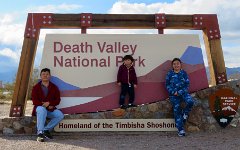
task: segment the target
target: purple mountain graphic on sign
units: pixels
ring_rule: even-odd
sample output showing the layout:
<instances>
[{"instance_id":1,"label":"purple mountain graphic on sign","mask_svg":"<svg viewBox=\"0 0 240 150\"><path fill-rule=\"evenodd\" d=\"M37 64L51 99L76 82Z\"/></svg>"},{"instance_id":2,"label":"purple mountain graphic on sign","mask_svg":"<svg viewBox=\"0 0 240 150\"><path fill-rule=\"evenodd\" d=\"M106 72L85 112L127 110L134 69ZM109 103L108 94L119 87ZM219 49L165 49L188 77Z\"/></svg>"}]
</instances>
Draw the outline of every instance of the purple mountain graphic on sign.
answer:
<instances>
[{"instance_id":1,"label":"purple mountain graphic on sign","mask_svg":"<svg viewBox=\"0 0 240 150\"><path fill-rule=\"evenodd\" d=\"M180 58L181 59L183 63L192 65L203 64L204 64L202 52L201 48L190 46L189 45L183 54ZM78 87L65 82L57 77L53 76L52 75L51 80L52 82L57 85L60 91L68 91L81 89Z\"/></svg>"},{"instance_id":2,"label":"purple mountain graphic on sign","mask_svg":"<svg viewBox=\"0 0 240 150\"><path fill-rule=\"evenodd\" d=\"M201 48L190 46L188 46L188 47L185 51L181 58L180 58L182 62L192 65L200 64L204 64L202 53L202 52Z\"/></svg>"},{"instance_id":3,"label":"purple mountain graphic on sign","mask_svg":"<svg viewBox=\"0 0 240 150\"><path fill-rule=\"evenodd\" d=\"M66 114L92 112L109 110L114 109L119 107L119 101L120 87L114 82L110 82L112 83L108 83L87 88L79 89L81 90L62 91L61 94L62 97L80 97L84 98L89 97L99 97L96 99L91 101L83 102L85 103L80 103L76 101L66 100L65 99L66 103L72 103L72 106L61 107L62 112ZM167 72L172 68L171 63L172 60L167 60L146 74L138 77L138 86L135 92L135 99L134 103L137 105L151 103L164 100L168 97L168 93L165 86L165 80ZM190 82L189 92L197 91L209 87L205 68L203 61L203 57L200 48L190 46L186 48L186 49L181 58L183 62L183 68L188 74ZM174 57L179 57L178 55Z\"/></svg>"},{"instance_id":4,"label":"purple mountain graphic on sign","mask_svg":"<svg viewBox=\"0 0 240 150\"><path fill-rule=\"evenodd\" d=\"M60 91L71 90L77 90L81 88L77 87L65 82L57 77L53 76L52 75L50 80L52 80L50 81L57 85Z\"/></svg>"}]
</instances>

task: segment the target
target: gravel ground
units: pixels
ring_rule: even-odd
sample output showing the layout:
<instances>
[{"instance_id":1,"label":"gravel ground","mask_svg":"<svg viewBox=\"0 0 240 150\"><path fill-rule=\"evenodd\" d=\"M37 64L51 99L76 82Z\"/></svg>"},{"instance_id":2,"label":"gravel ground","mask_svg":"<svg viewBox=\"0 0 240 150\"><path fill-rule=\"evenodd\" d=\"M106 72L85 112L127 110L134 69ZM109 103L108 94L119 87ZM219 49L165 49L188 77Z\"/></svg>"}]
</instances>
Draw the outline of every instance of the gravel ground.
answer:
<instances>
[{"instance_id":1,"label":"gravel ground","mask_svg":"<svg viewBox=\"0 0 240 150\"><path fill-rule=\"evenodd\" d=\"M240 150L240 127L232 128L234 127L228 127L215 132L202 132L188 133L186 137L178 137L175 132L92 132L70 133L54 133L54 139L48 140L44 143L40 143L36 141L36 136L22 135L6 136L0 135L0 150L24 150L28 149L35 150L35 149L40 150L44 149L59 150L80 149L87 150L85 149L106 150L115 150L119 149L136 150L134 149L140 150L144 149L149 150L156 150L160 149L167 150L179 149L186 150ZM0 104L0 116L8 116L10 104ZM25 114L30 114L32 108L27 108L27 113Z\"/></svg>"}]
</instances>

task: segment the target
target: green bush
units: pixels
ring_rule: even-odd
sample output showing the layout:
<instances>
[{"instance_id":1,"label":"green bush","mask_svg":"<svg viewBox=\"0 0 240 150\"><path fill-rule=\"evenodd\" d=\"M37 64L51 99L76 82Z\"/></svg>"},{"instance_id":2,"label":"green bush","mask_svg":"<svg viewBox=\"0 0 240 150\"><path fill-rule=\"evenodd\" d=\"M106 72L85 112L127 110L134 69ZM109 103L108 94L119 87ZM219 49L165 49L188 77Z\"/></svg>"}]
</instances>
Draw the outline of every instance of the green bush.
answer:
<instances>
[{"instance_id":1,"label":"green bush","mask_svg":"<svg viewBox=\"0 0 240 150\"><path fill-rule=\"evenodd\" d=\"M6 96L1 93L0 94L0 99L6 99Z\"/></svg>"},{"instance_id":2,"label":"green bush","mask_svg":"<svg viewBox=\"0 0 240 150\"><path fill-rule=\"evenodd\" d=\"M6 96L6 100L12 100L13 96L13 94L7 94Z\"/></svg>"}]
</instances>

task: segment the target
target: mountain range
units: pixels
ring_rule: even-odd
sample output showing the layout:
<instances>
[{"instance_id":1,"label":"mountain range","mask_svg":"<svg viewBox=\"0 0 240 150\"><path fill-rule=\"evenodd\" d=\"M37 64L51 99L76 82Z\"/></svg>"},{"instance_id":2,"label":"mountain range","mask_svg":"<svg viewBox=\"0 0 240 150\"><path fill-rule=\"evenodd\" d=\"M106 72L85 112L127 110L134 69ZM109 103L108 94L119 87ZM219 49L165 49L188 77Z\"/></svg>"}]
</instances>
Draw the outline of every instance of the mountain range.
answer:
<instances>
[{"instance_id":1,"label":"mountain range","mask_svg":"<svg viewBox=\"0 0 240 150\"><path fill-rule=\"evenodd\" d=\"M3 81L3 83L11 83L15 80L17 72L17 68L16 70L11 70L4 72L0 72L0 81Z\"/></svg>"},{"instance_id":2,"label":"mountain range","mask_svg":"<svg viewBox=\"0 0 240 150\"><path fill-rule=\"evenodd\" d=\"M226 69L228 80L233 79L240 79L240 67L228 68L227 66ZM208 79L209 79L210 75L209 71L209 67L206 67L206 71Z\"/></svg>"}]
</instances>

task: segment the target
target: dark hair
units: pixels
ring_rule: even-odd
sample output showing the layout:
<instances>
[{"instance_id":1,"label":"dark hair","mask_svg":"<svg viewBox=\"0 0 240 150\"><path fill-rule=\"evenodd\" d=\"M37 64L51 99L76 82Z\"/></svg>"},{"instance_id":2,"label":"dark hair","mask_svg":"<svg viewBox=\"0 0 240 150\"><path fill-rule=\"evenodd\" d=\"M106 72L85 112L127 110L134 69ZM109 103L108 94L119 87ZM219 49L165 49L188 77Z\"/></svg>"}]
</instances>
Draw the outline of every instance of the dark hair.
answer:
<instances>
[{"instance_id":1,"label":"dark hair","mask_svg":"<svg viewBox=\"0 0 240 150\"><path fill-rule=\"evenodd\" d=\"M128 60L131 60L133 63L134 59L132 56L132 55L125 55L122 60L122 61L130 59Z\"/></svg>"},{"instance_id":2,"label":"dark hair","mask_svg":"<svg viewBox=\"0 0 240 150\"><path fill-rule=\"evenodd\" d=\"M182 63L180 59L178 58L174 58L172 61L172 65L173 63L173 62L178 61L181 63Z\"/></svg>"},{"instance_id":3,"label":"dark hair","mask_svg":"<svg viewBox=\"0 0 240 150\"><path fill-rule=\"evenodd\" d=\"M49 72L49 75L50 73L51 75L50 70L49 68L43 68L40 73L40 76L42 72Z\"/></svg>"}]
</instances>

